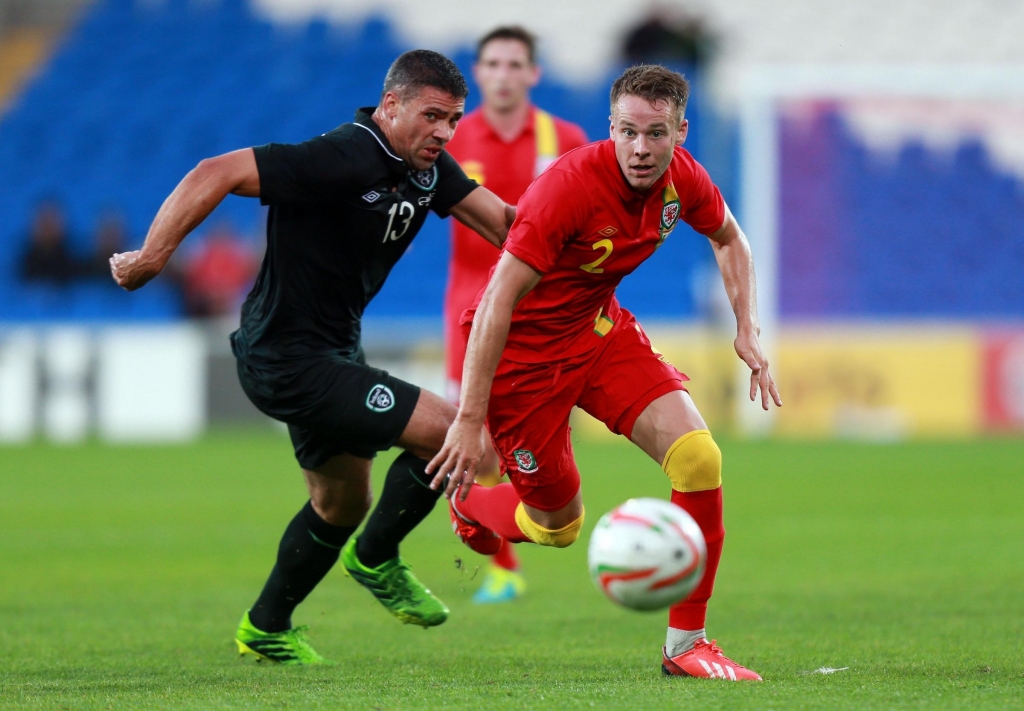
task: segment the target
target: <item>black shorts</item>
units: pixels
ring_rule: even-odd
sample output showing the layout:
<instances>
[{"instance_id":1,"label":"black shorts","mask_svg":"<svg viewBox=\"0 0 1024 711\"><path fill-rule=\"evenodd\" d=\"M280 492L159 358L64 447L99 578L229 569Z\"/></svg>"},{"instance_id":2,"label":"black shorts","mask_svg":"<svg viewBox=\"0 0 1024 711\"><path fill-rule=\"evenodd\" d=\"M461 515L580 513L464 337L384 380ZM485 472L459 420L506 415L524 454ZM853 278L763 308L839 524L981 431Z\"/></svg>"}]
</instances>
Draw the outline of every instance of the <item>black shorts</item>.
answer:
<instances>
[{"instance_id":1,"label":"black shorts","mask_svg":"<svg viewBox=\"0 0 1024 711\"><path fill-rule=\"evenodd\" d=\"M369 459L395 445L411 418L420 394L420 388L392 376L388 372L366 365L362 352L356 362L333 356L315 357L282 367L278 366L265 368L238 360L238 374L243 389L251 401L265 414L287 424L297 460L303 469L313 469L334 456L345 453Z\"/></svg>"}]
</instances>

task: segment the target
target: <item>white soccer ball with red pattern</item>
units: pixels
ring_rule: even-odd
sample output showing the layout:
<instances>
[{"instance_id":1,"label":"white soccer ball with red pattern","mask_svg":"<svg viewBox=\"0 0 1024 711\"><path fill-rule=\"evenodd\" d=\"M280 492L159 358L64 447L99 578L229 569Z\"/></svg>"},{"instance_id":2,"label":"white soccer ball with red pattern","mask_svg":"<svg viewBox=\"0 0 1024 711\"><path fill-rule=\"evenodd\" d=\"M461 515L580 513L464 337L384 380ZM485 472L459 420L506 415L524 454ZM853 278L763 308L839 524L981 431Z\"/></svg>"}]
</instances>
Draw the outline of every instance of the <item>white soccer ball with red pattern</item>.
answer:
<instances>
[{"instance_id":1,"label":"white soccer ball with red pattern","mask_svg":"<svg viewBox=\"0 0 1024 711\"><path fill-rule=\"evenodd\" d=\"M699 583L704 573L707 557L705 540L698 525L686 511L668 501L651 498L636 498L627 501L602 517L591 535L588 556L590 574L596 585L613 602L634 610L649 611L665 608L686 598Z\"/></svg>"}]
</instances>

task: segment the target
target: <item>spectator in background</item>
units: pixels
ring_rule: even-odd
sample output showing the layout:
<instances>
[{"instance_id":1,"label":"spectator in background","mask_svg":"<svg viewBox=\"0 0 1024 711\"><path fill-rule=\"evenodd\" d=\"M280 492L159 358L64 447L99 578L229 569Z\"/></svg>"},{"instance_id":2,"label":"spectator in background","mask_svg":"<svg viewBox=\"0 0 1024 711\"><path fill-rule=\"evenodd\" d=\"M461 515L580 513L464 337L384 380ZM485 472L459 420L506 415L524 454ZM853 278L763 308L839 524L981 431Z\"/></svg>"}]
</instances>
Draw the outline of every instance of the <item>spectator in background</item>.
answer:
<instances>
[{"instance_id":1,"label":"spectator in background","mask_svg":"<svg viewBox=\"0 0 1024 711\"><path fill-rule=\"evenodd\" d=\"M77 269L76 261L68 247L66 223L63 207L56 198L48 198L39 203L34 216L27 246L21 257L20 272L21 278L27 282L47 283L57 286L67 286L76 275Z\"/></svg>"},{"instance_id":2,"label":"spectator in background","mask_svg":"<svg viewBox=\"0 0 1024 711\"><path fill-rule=\"evenodd\" d=\"M190 255L183 268L183 282L186 312L191 317L217 317L237 314L242 301L251 287L259 264L259 255L225 222L216 225L203 242L197 251Z\"/></svg>"},{"instance_id":3,"label":"spectator in background","mask_svg":"<svg viewBox=\"0 0 1024 711\"><path fill-rule=\"evenodd\" d=\"M127 251L128 247L127 232L123 215L117 210L107 210L101 216L97 225L92 252L81 262L78 272L79 277L89 280L100 280L105 284L109 284L110 280L109 258L111 254Z\"/></svg>"},{"instance_id":4,"label":"spectator in background","mask_svg":"<svg viewBox=\"0 0 1024 711\"><path fill-rule=\"evenodd\" d=\"M632 64L647 63L684 63L699 67L707 63L716 49L716 39L701 19L689 14L684 10L672 6L657 4L651 7L645 19L628 31L623 41L623 55L626 61Z\"/></svg>"}]
</instances>

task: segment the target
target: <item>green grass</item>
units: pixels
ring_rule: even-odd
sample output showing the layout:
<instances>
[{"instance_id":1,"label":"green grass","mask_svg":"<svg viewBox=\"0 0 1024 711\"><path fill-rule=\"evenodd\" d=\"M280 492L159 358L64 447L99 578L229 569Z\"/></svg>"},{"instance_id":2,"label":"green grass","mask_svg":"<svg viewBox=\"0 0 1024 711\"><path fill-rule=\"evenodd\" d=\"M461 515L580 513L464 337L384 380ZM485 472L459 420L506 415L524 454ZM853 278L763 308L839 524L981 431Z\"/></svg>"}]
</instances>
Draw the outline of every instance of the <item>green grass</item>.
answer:
<instances>
[{"instance_id":1,"label":"green grass","mask_svg":"<svg viewBox=\"0 0 1024 711\"><path fill-rule=\"evenodd\" d=\"M443 627L425 631L396 623L365 592L335 569L297 613L296 622L311 624L316 649L341 663L338 667L297 669L239 662L231 633L268 573L280 533L305 498L287 440L274 433L214 436L193 447L33 447L0 449L0 708L389 709L652 709L693 707L703 709L977 709L1024 708L1024 442L1007 440L886 446L725 441L727 544L708 627L730 655L764 675L763 685L662 678L658 669L665 617L615 609L592 587L585 569L585 538L567 551L519 546L531 587L523 601L486 609L470 603L481 559L456 542L442 506L409 539L404 552L422 579L450 605L453 616ZM579 445L590 526L601 513L631 495L666 495L667 485L658 467L628 444ZM822 666L851 668L829 676L804 673ZM379 480L389 457L382 457L375 470Z\"/></svg>"}]
</instances>

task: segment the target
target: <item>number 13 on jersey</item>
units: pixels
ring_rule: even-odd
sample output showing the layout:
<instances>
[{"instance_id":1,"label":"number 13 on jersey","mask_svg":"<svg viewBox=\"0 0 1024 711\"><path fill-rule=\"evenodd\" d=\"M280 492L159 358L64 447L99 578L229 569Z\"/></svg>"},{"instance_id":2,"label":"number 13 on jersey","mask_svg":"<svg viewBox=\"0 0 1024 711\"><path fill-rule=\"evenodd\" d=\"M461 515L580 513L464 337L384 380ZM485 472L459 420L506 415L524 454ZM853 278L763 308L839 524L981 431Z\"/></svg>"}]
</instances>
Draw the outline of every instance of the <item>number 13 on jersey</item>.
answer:
<instances>
[{"instance_id":1,"label":"number 13 on jersey","mask_svg":"<svg viewBox=\"0 0 1024 711\"><path fill-rule=\"evenodd\" d=\"M401 239L408 230L412 219L415 214L415 208L410 202L402 201L401 203L395 202L391 207L389 211L389 218L385 233L383 242L385 243L389 240L394 241ZM401 230L397 224L394 230L392 228L395 222L396 215L401 221Z\"/></svg>"}]
</instances>

